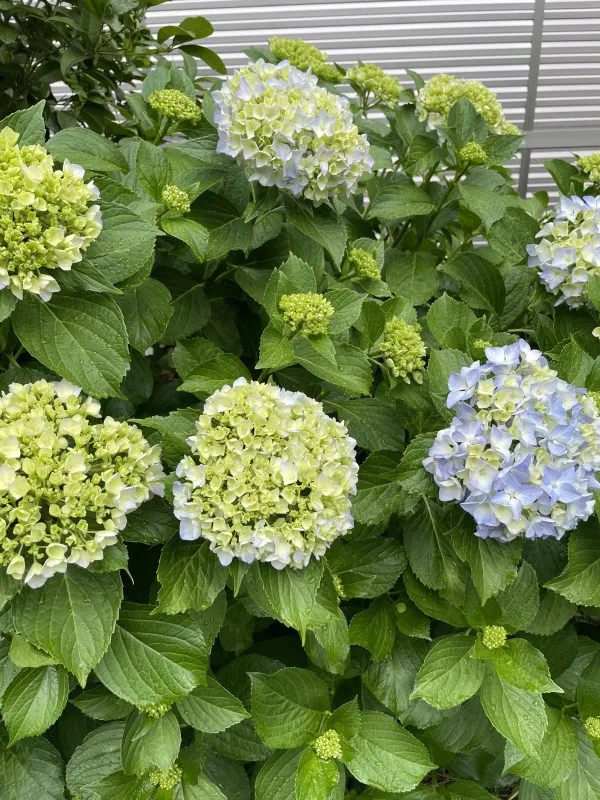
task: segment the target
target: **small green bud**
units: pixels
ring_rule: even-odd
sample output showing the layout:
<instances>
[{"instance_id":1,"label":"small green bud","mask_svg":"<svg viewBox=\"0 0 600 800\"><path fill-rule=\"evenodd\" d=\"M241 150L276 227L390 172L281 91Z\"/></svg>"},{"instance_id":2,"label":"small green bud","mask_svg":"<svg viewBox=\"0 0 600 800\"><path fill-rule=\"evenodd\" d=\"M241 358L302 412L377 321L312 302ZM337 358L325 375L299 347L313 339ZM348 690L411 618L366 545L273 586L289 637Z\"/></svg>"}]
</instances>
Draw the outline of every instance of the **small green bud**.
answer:
<instances>
[{"instance_id":1,"label":"small green bud","mask_svg":"<svg viewBox=\"0 0 600 800\"><path fill-rule=\"evenodd\" d=\"M380 347L380 351L383 355L385 365L396 378L400 377L405 383L409 384L411 379L418 383L422 383L423 378L422 371L426 354L426 349L419 332L419 328L404 321L395 318L386 323L384 331L384 340Z\"/></svg>"},{"instance_id":2,"label":"small green bud","mask_svg":"<svg viewBox=\"0 0 600 800\"><path fill-rule=\"evenodd\" d=\"M600 740L600 717L588 717L584 723L585 730L588 737L593 740Z\"/></svg>"},{"instance_id":3,"label":"small green bud","mask_svg":"<svg viewBox=\"0 0 600 800\"><path fill-rule=\"evenodd\" d=\"M199 122L201 115L201 111L195 102L186 96L183 92L173 89L155 90L149 97L148 101L151 107L165 116L171 119L178 120L187 120L193 122Z\"/></svg>"},{"instance_id":4,"label":"small green bud","mask_svg":"<svg viewBox=\"0 0 600 800\"><path fill-rule=\"evenodd\" d=\"M347 78L353 83L357 85L365 93L370 92L382 101L392 106L398 99L403 88L397 78L386 73L382 68L375 64L367 63L352 68L347 71Z\"/></svg>"},{"instance_id":5,"label":"small green bud","mask_svg":"<svg viewBox=\"0 0 600 800\"><path fill-rule=\"evenodd\" d=\"M594 182L600 182L600 150L590 155L582 156L576 160L576 164L581 168L583 172L587 174L590 180Z\"/></svg>"},{"instance_id":6,"label":"small green bud","mask_svg":"<svg viewBox=\"0 0 600 800\"><path fill-rule=\"evenodd\" d=\"M299 331L307 336L327 334L330 318L334 312L332 304L322 295L311 292L297 293L282 296L279 303L279 308L283 315L284 322L290 326L294 332Z\"/></svg>"},{"instance_id":7,"label":"small green bud","mask_svg":"<svg viewBox=\"0 0 600 800\"><path fill-rule=\"evenodd\" d=\"M338 575L333 574L332 577L333 583L336 593L340 599L344 599L345 595L344 588L341 580Z\"/></svg>"},{"instance_id":8,"label":"small green bud","mask_svg":"<svg viewBox=\"0 0 600 800\"><path fill-rule=\"evenodd\" d=\"M368 252L359 248L352 248L348 254L348 260L350 268L354 271L355 276L359 278L365 278L377 281L380 277L380 271L377 265L376 257L373 252Z\"/></svg>"},{"instance_id":9,"label":"small green bud","mask_svg":"<svg viewBox=\"0 0 600 800\"><path fill-rule=\"evenodd\" d=\"M395 606L396 611L398 614L402 614L406 612L407 608L407 607L406 603L402 602L398 602Z\"/></svg>"},{"instance_id":10,"label":"small green bud","mask_svg":"<svg viewBox=\"0 0 600 800\"><path fill-rule=\"evenodd\" d=\"M480 165L485 164L488 160L487 154L482 146L476 142L471 141L458 151L458 159L463 162L469 163L475 165Z\"/></svg>"},{"instance_id":11,"label":"small green bud","mask_svg":"<svg viewBox=\"0 0 600 800\"><path fill-rule=\"evenodd\" d=\"M190 202L187 193L174 185L166 185L161 194L164 205L170 210L178 211L183 214L190 212Z\"/></svg>"},{"instance_id":12,"label":"small green bud","mask_svg":"<svg viewBox=\"0 0 600 800\"><path fill-rule=\"evenodd\" d=\"M493 625L484 627L482 631L482 643L487 649L492 650L503 647L506 642L507 636L507 632L503 626Z\"/></svg>"},{"instance_id":13,"label":"small green bud","mask_svg":"<svg viewBox=\"0 0 600 800\"><path fill-rule=\"evenodd\" d=\"M342 757L342 752L340 739L338 734L335 730L330 729L316 739L313 745L316 755L322 760L329 760L334 758L338 759Z\"/></svg>"},{"instance_id":14,"label":"small green bud","mask_svg":"<svg viewBox=\"0 0 600 800\"><path fill-rule=\"evenodd\" d=\"M138 707L138 712L142 714L146 714L149 718L157 719L165 715L169 710L170 706L166 704L155 704L157 705L142 707Z\"/></svg>"},{"instance_id":15,"label":"small green bud","mask_svg":"<svg viewBox=\"0 0 600 800\"><path fill-rule=\"evenodd\" d=\"M474 340L473 347L484 350L489 347L490 347L494 346L487 340L482 339Z\"/></svg>"},{"instance_id":16,"label":"small green bud","mask_svg":"<svg viewBox=\"0 0 600 800\"><path fill-rule=\"evenodd\" d=\"M168 790L173 788L181 781L182 775L182 769L174 763L165 773L159 770L153 770L149 772L148 777L152 784L162 789Z\"/></svg>"}]
</instances>

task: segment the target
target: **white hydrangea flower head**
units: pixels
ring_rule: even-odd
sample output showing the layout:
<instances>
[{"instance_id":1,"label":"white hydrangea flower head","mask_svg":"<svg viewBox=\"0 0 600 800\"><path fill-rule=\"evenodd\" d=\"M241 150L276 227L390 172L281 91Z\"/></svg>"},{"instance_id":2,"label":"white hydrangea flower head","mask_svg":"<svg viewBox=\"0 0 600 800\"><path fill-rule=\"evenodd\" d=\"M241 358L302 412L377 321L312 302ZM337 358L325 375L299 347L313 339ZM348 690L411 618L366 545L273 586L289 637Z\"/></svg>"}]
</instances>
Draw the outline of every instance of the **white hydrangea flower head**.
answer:
<instances>
[{"instance_id":1,"label":"white hydrangea flower head","mask_svg":"<svg viewBox=\"0 0 600 800\"><path fill-rule=\"evenodd\" d=\"M549 292L557 297L556 306L564 303L572 308L592 305L588 293L588 281L592 276L600 274L600 198L591 196L578 197L574 195L570 198L562 197L560 208L554 220L545 224L537 235L539 242L527 246L529 266L537 269L541 283Z\"/></svg>"},{"instance_id":2,"label":"white hydrangea flower head","mask_svg":"<svg viewBox=\"0 0 600 800\"><path fill-rule=\"evenodd\" d=\"M18 145L19 134L7 127L0 131L0 289L8 287L17 298L22 299L24 292L35 293L45 302L61 287L49 272L58 269L69 271L74 263L81 261L85 250L99 235L102 229L102 219L99 205L88 205L100 196L94 182L84 183L84 169L65 160L62 169L55 169L51 155L40 145Z\"/></svg>"},{"instance_id":3,"label":"white hydrangea flower head","mask_svg":"<svg viewBox=\"0 0 600 800\"><path fill-rule=\"evenodd\" d=\"M353 121L348 100L317 86L317 76L301 71L285 60L277 65L265 63L262 59L245 66L227 79L220 90L213 93L217 109L215 116L219 134L218 152L227 154L249 168L249 179L265 186L274 186L308 198L317 205L331 198L347 196L355 192L361 175L371 170L373 163L366 136L359 133Z\"/></svg>"},{"instance_id":4,"label":"white hydrangea flower head","mask_svg":"<svg viewBox=\"0 0 600 800\"><path fill-rule=\"evenodd\" d=\"M57 382L41 380L30 384L11 384L8 392L0 394L0 564L10 576L36 589L58 572L65 572L70 563L86 568L93 561L102 559L105 548L116 543L119 532L125 527L128 514L154 495L162 495L164 475L160 461L160 447L149 445L138 427L110 418L100 419L100 403L94 398L81 396L81 390L64 380Z\"/></svg>"},{"instance_id":5,"label":"white hydrangea flower head","mask_svg":"<svg viewBox=\"0 0 600 800\"><path fill-rule=\"evenodd\" d=\"M311 557L320 558L335 539L347 533L353 526L350 497L356 490L358 469L354 441L343 424L327 416L321 404L303 394L241 378L210 396L196 424L196 434L188 439L192 454L183 458L177 468L178 481L173 486L175 516L180 520L180 535L183 540L207 539L222 564L227 565L236 557L248 564L256 560L270 563L276 569L306 567Z\"/></svg>"}]
</instances>

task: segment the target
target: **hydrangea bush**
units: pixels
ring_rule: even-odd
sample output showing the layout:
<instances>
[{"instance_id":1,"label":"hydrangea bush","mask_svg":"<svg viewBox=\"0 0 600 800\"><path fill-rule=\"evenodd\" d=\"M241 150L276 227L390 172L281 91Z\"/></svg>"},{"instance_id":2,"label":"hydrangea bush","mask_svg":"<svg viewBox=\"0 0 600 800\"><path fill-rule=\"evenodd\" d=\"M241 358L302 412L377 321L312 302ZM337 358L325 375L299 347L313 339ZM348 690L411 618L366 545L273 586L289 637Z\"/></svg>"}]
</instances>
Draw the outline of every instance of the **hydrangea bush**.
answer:
<instances>
[{"instance_id":1,"label":"hydrangea bush","mask_svg":"<svg viewBox=\"0 0 600 800\"><path fill-rule=\"evenodd\" d=\"M388 75L375 64L336 65L307 43L274 39L249 51L247 64L201 91L190 44L182 69L162 60L128 96L122 124L112 139L80 126L48 136L40 104L0 120L0 571L0 797L5 800L589 800L600 795L600 526L597 517L600 463L600 295L597 180L595 159L546 162L561 197L518 197L508 167L522 139L493 94L479 83L448 76Z\"/></svg>"}]
</instances>

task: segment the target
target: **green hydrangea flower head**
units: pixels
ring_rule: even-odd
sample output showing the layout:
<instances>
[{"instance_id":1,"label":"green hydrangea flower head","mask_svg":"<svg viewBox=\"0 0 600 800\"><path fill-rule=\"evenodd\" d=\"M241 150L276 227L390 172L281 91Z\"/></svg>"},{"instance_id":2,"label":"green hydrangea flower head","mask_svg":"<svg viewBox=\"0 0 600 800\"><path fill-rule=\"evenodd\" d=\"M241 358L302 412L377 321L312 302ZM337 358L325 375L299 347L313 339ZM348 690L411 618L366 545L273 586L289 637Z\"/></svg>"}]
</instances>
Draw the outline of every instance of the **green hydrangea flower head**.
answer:
<instances>
[{"instance_id":1,"label":"green hydrangea flower head","mask_svg":"<svg viewBox=\"0 0 600 800\"><path fill-rule=\"evenodd\" d=\"M490 650L499 649L505 645L507 638L507 632L503 626L491 625L483 628L482 633L482 642L485 647Z\"/></svg>"},{"instance_id":2,"label":"green hydrangea flower head","mask_svg":"<svg viewBox=\"0 0 600 800\"><path fill-rule=\"evenodd\" d=\"M339 759L343 756L339 734L334 729L330 729L317 738L313 744L314 751L319 758L324 761L336 758Z\"/></svg>"},{"instance_id":3,"label":"green hydrangea flower head","mask_svg":"<svg viewBox=\"0 0 600 800\"><path fill-rule=\"evenodd\" d=\"M396 317L386 323L384 331L384 340L380 347L384 360L385 365L396 378L401 378L406 384L410 383L411 379L418 383L422 383L423 377L424 359L426 355L425 345L420 335L418 326L411 325Z\"/></svg>"},{"instance_id":4,"label":"green hydrangea flower head","mask_svg":"<svg viewBox=\"0 0 600 800\"><path fill-rule=\"evenodd\" d=\"M334 306L322 295L311 292L305 293L296 293L281 296L279 303L279 309L282 313L284 322L291 327L292 331L301 333L307 336L326 334L328 330L329 320L334 313Z\"/></svg>"},{"instance_id":5,"label":"green hydrangea flower head","mask_svg":"<svg viewBox=\"0 0 600 800\"><path fill-rule=\"evenodd\" d=\"M152 108L170 119L181 121L189 121L195 123L199 121L201 117L201 110L198 105L181 91L174 89L164 89L153 91L147 100Z\"/></svg>"},{"instance_id":6,"label":"green hydrangea flower head","mask_svg":"<svg viewBox=\"0 0 600 800\"><path fill-rule=\"evenodd\" d=\"M110 418L100 419L100 404L96 399L80 396L81 390L65 380L56 383L41 380L30 384L11 383L8 392L0 394L0 564L10 576L36 589L57 572L65 572L70 563L86 568L93 561L102 559L104 549L117 542L119 533L126 525L126 515L154 495L162 495L164 474L160 462L160 447L149 445L138 427Z\"/></svg>"},{"instance_id":7,"label":"green hydrangea flower head","mask_svg":"<svg viewBox=\"0 0 600 800\"><path fill-rule=\"evenodd\" d=\"M352 83L357 84L364 93L371 93L383 102L393 106L398 100L403 88L397 78L385 72L382 68L375 64L369 63L361 64L348 70L346 76Z\"/></svg>"},{"instance_id":8,"label":"green hydrangea flower head","mask_svg":"<svg viewBox=\"0 0 600 800\"><path fill-rule=\"evenodd\" d=\"M178 765L174 764L168 770L164 772L157 769L153 770L148 773L148 778L153 785L165 790L173 789L176 785L180 783L182 778L182 770Z\"/></svg>"},{"instance_id":9,"label":"green hydrangea flower head","mask_svg":"<svg viewBox=\"0 0 600 800\"><path fill-rule=\"evenodd\" d=\"M153 719L157 719L165 715L169 711L170 707L169 705L162 703L154 705L142 707L138 707L137 711L141 714L145 714L149 717Z\"/></svg>"},{"instance_id":10,"label":"green hydrangea flower head","mask_svg":"<svg viewBox=\"0 0 600 800\"><path fill-rule=\"evenodd\" d=\"M256 560L267 562L277 569L306 567L311 557L320 558L335 539L347 533L352 527L350 495L355 494L358 470L354 440L349 437L346 425L325 415L321 404L302 393L288 391L275 386L239 378L232 386L227 385L209 397L196 424L196 434L187 440L192 452L178 464L176 473L179 479L173 486L175 516L180 520L180 535L183 540L207 539L222 564L227 565L236 557L249 564Z\"/></svg>"},{"instance_id":11,"label":"green hydrangea flower head","mask_svg":"<svg viewBox=\"0 0 600 800\"><path fill-rule=\"evenodd\" d=\"M54 160L42 145L18 145L19 134L7 127L0 131L0 289L8 287L17 298L22 299L25 291L36 294L45 302L61 288L50 272L57 269L69 271L74 263L81 261L83 252L99 235L102 229L102 219L99 205L88 205L99 197L98 189L92 182L84 183L84 169L65 159L62 169L54 169Z\"/></svg>"},{"instance_id":12,"label":"green hydrangea flower head","mask_svg":"<svg viewBox=\"0 0 600 800\"><path fill-rule=\"evenodd\" d=\"M476 165L482 165L488 162L488 158L486 152L482 146L476 142L470 141L457 153L459 161Z\"/></svg>"},{"instance_id":13,"label":"green hydrangea flower head","mask_svg":"<svg viewBox=\"0 0 600 800\"><path fill-rule=\"evenodd\" d=\"M161 195L163 202L167 209L177 211L183 214L188 213L191 207L189 198L186 192L173 185L166 185L163 190Z\"/></svg>"},{"instance_id":14,"label":"green hydrangea flower head","mask_svg":"<svg viewBox=\"0 0 600 800\"><path fill-rule=\"evenodd\" d=\"M600 717L588 717L584 723L584 727L587 735L590 739L595 740L600 740Z\"/></svg>"},{"instance_id":15,"label":"green hydrangea flower head","mask_svg":"<svg viewBox=\"0 0 600 800\"><path fill-rule=\"evenodd\" d=\"M268 40L270 50L279 61L287 61L293 66L305 72L310 71L319 78L332 83L341 80L342 75L334 65L326 63L328 55L313 45L298 39L289 39L274 37Z\"/></svg>"},{"instance_id":16,"label":"green hydrangea flower head","mask_svg":"<svg viewBox=\"0 0 600 800\"><path fill-rule=\"evenodd\" d=\"M358 278L364 278L372 280L376 280L380 279L381 275L374 252L368 252L359 248L352 248L348 254L348 260L350 268Z\"/></svg>"},{"instance_id":17,"label":"green hydrangea flower head","mask_svg":"<svg viewBox=\"0 0 600 800\"><path fill-rule=\"evenodd\" d=\"M427 121L429 127L436 129L446 124L450 110L458 100L465 97L471 102L477 112L484 118L491 132L498 134L520 134L519 130L505 119L503 109L495 93L478 81L458 79L451 75L440 73L429 79L417 94L416 107L420 119Z\"/></svg>"},{"instance_id":18,"label":"green hydrangea flower head","mask_svg":"<svg viewBox=\"0 0 600 800\"><path fill-rule=\"evenodd\" d=\"M577 159L576 163L588 176L591 181L596 182L600 182L600 150L590 155L582 156Z\"/></svg>"}]
</instances>

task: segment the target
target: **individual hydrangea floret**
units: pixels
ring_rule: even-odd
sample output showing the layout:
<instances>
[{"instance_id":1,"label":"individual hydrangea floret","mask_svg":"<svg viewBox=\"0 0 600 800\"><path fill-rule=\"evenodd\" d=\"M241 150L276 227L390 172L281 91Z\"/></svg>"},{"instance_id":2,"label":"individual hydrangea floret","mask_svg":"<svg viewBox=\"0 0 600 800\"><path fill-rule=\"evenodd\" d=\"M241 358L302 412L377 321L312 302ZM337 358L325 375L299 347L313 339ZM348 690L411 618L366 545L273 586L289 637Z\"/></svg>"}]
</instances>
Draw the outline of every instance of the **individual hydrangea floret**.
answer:
<instances>
[{"instance_id":1,"label":"individual hydrangea floret","mask_svg":"<svg viewBox=\"0 0 600 800\"><path fill-rule=\"evenodd\" d=\"M584 723L584 727L587 735L590 739L595 740L600 740L600 717L588 717Z\"/></svg>"},{"instance_id":2,"label":"individual hydrangea floret","mask_svg":"<svg viewBox=\"0 0 600 800\"><path fill-rule=\"evenodd\" d=\"M221 90L213 93L216 106L215 120L219 134L218 152L227 154L249 168L249 179L265 186L276 186L297 195L303 195L317 204L336 197L345 197L355 192L362 174L371 170L373 163L366 136L358 132L346 98L331 93L317 85L317 77L299 70L285 61L275 65L259 60L237 71L225 81Z\"/></svg>"},{"instance_id":3,"label":"individual hydrangea floret","mask_svg":"<svg viewBox=\"0 0 600 800\"><path fill-rule=\"evenodd\" d=\"M152 108L170 119L182 121L198 122L201 117L201 110L198 105L181 91L174 89L164 89L153 91L147 100Z\"/></svg>"},{"instance_id":4,"label":"individual hydrangea floret","mask_svg":"<svg viewBox=\"0 0 600 800\"><path fill-rule=\"evenodd\" d=\"M66 381L53 383L41 380L30 384L11 384L8 392L0 395L0 564L10 576L36 589L57 572L65 572L70 563L86 568L93 561L102 559L104 548L116 543L119 532L125 527L127 514L154 495L162 495L164 474L160 462L160 449L149 445L139 428L110 418L100 419L100 402L80 396L81 390Z\"/></svg>"},{"instance_id":5,"label":"individual hydrangea floret","mask_svg":"<svg viewBox=\"0 0 600 800\"><path fill-rule=\"evenodd\" d=\"M377 260L374 252L368 252L359 248L354 248L349 251L348 256L349 266L355 277L373 280L377 280L381 278L380 270L377 264Z\"/></svg>"},{"instance_id":6,"label":"individual hydrangea floret","mask_svg":"<svg viewBox=\"0 0 600 800\"><path fill-rule=\"evenodd\" d=\"M170 767L167 771L155 770L151 770L148 774L148 778L153 785L167 791L174 788L177 784L181 782L182 776L182 769L176 764Z\"/></svg>"},{"instance_id":7,"label":"individual hydrangea floret","mask_svg":"<svg viewBox=\"0 0 600 800\"><path fill-rule=\"evenodd\" d=\"M393 106L398 100L403 88L397 78L385 72L382 68L375 64L369 63L361 64L348 70L346 76L351 82L355 84L366 94L370 93L383 102Z\"/></svg>"},{"instance_id":8,"label":"individual hydrangea floret","mask_svg":"<svg viewBox=\"0 0 600 800\"><path fill-rule=\"evenodd\" d=\"M327 54L316 47L299 39L289 39L274 37L268 40L270 50L278 61L288 61L291 65L304 72L310 71L319 78L332 83L340 80L342 76L338 69L334 65L326 63L328 58Z\"/></svg>"},{"instance_id":9,"label":"individual hydrangea floret","mask_svg":"<svg viewBox=\"0 0 600 800\"><path fill-rule=\"evenodd\" d=\"M31 292L46 301L61 288L50 272L57 269L69 271L74 263L81 261L85 250L99 235L102 229L102 219L99 205L88 205L100 196L93 182L84 183L84 168L65 160L62 169L54 169L54 160L42 145L18 145L19 134L6 126L0 133L0 289L8 287L17 298L22 299L24 292Z\"/></svg>"},{"instance_id":10,"label":"individual hydrangea floret","mask_svg":"<svg viewBox=\"0 0 600 800\"><path fill-rule=\"evenodd\" d=\"M330 319L334 312L334 306L322 295L312 292L284 295L280 298L279 307L285 323L290 326L293 332L300 332L307 336L327 334Z\"/></svg>"},{"instance_id":11,"label":"individual hydrangea floret","mask_svg":"<svg viewBox=\"0 0 600 800\"><path fill-rule=\"evenodd\" d=\"M188 439L193 455L184 457L177 468L178 481L173 486L175 515L181 521L180 535L183 540L207 539L222 564L227 565L236 557L247 563L257 560L271 563L276 569L306 567L312 555L319 559L335 539L347 533L353 526L350 497L356 490L358 468L355 457L355 441L349 437L345 425L325 415L321 404L303 394L240 378L209 397L196 426L196 434Z\"/></svg>"},{"instance_id":12,"label":"individual hydrangea floret","mask_svg":"<svg viewBox=\"0 0 600 800\"><path fill-rule=\"evenodd\" d=\"M554 220L545 224L535 237L542 240L536 244L527 245L528 265L537 269L541 283L550 293L558 297L555 306L565 303L572 308L591 306L588 293L588 282L591 277L600 274L600 198L589 196L572 198L562 197L560 208Z\"/></svg>"},{"instance_id":13,"label":"individual hydrangea floret","mask_svg":"<svg viewBox=\"0 0 600 800\"><path fill-rule=\"evenodd\" d=\"M384 357L384 363L394 377L401 378L406 384L410 383L411 379L418 383L422 383L423 377L424 359L426 355L425 345L420 335L418 326L412 325L396 317L386 323L384 331L384 340L380 347L380 351Z\"/></svg>"},{"instance_id":14,"label":"individual hydrangea floret","mask_svg":"<svg viewBox=\"0 0 600 800\"><path fill-rule=\"evenodd\" d=\"M183 214L190 212L190 201L186 192L173 185L166 185L162 192L162 199L167 209L177 211Z\"/></svg>"},{"instance_id":15,"label":"individual hydrangea floret","mask_svg":"<svg viewBox=\"0 0 600 800\"><path fill-rule=\"evenodd\" d=\"M331 729L326 731L314 741L313 746L316 755L322 760L330 760L335 758L340 759L343 754L339 735L336 730Z\"/></svg>"},{"instance_id":16,"label":"individual hydrangea floret","mask_svg":"<svg viewBox=\"0 0 600 800\"><path fill-rule=\"evenodd\" d=\"M429 79L417 94L416 105L417 111L421 120L427 121L429 127L433 129L444 127L451 109L457 101L464 97L468 99L487 124L491 132L498 134L519 134L519 130L505 119L503 109L495 93L478 81L458 79L451 75L440 73Z\"/></svg>"},{"instance_id":17,"label":"individual hydrangea floret","mask_svg":"<svg viewBox=\"0 0 600 800\"><path fill-rule=\"evenodd\" d=\"M577 159L576 163L589 178L593 182L600 182L600 151L586 156L582 156Z\"/></svg>"},{"instance_id":18,"label":"individual hydrangea floret","mask_svg":"<svg viewBox=\"0 0 600 800\"><path fill-rule=\"evenodd\" d=\"M487 649L492 650L499 649L505 645L507 638L507 632L503 626L495 625L483 627L482 634L482 643Z\"/></svg>"},{"instance_id":19,"label":"individual hydrangea floret","mask_svg":"<svg viewBox=\"0 0 600 800\"><path fill-rule=\"evenodd\" d=\"M458 159L463 162L475 165L482 165L487 163L488 157L483 147L476 142L472 141L468 143L458 151Z\"/></svg>"},{"instance_id":20,"label":"individual hydrangea floret","mask_svg":"<svg viewBox=\"0 0 600 800\"><path fill-rule=\"evenodd\" d=\"M539 351L531 349L524 340L504 347L490 347L485 350L487 361L482 364L478 361L450 376L447 406L457 411L451 425L439 432L424 464L439 487L441 501L456 500L476 521L476 535L507 542L520 536L531 539L554 537L559 539L594 512L593 490L600 488L594 474L600 469L600 418L596 405L587 392L560 379Z\"/></svg>"}]
</instances>

